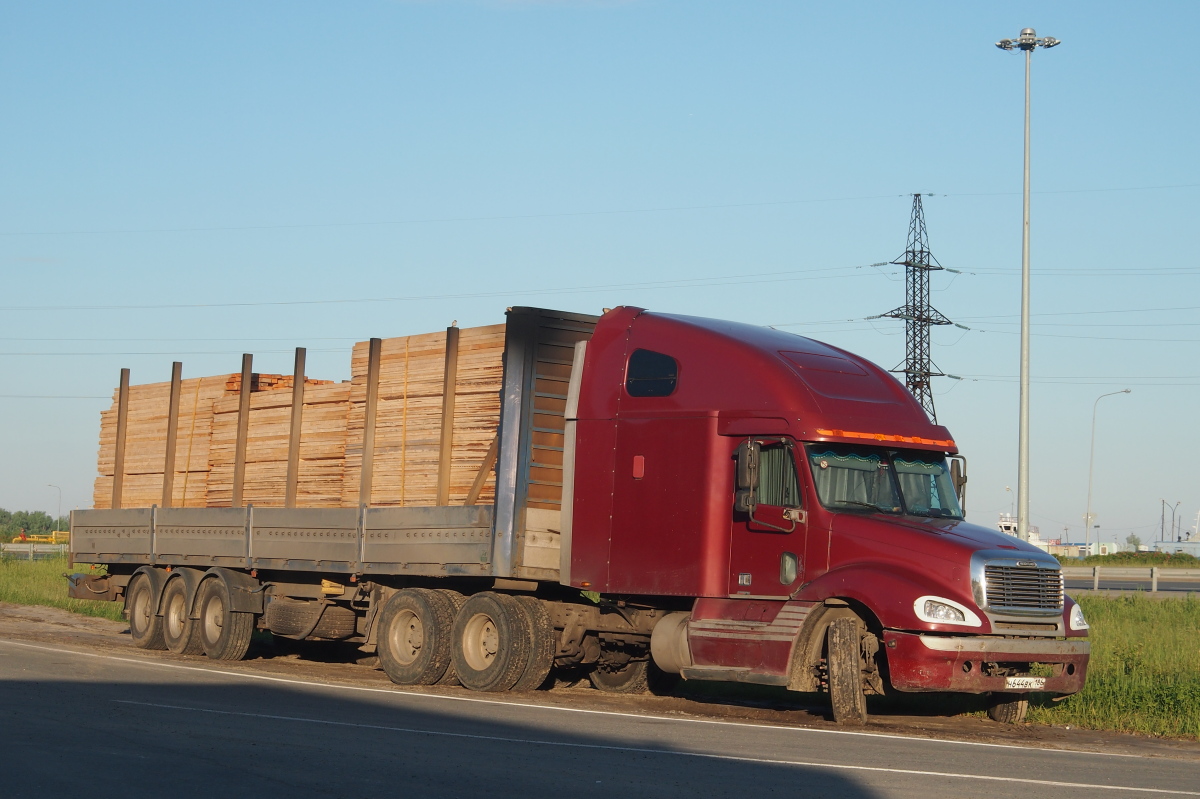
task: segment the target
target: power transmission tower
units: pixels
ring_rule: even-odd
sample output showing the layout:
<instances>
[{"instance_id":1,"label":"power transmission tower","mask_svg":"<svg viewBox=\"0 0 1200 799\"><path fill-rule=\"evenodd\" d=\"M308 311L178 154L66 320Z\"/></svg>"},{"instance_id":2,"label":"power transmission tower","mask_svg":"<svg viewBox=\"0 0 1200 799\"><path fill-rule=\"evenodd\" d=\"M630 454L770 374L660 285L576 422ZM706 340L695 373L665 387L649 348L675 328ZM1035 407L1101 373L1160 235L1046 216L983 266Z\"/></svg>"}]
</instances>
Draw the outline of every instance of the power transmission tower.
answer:
<instances>
[{"instance_id":1,"label":"power transmission tower","mask_svg":"<svg viewBox=\"0 0 1200 799\"><path fill-rule=\"evenodd\" d=\"M904 373L906 386L936 423L936 414L931 387L931 378L945 375L932 363L930 327L937 325L949 325L954 323L930 305L930 272L943 270L929 250L927 233L920 194L914 194L906 251L902 257L891 262L906 267L906 301L905 305L878 316L906 320L906 357L902 368L899 366L891 371Z\"/></svg>"}]
</instances>

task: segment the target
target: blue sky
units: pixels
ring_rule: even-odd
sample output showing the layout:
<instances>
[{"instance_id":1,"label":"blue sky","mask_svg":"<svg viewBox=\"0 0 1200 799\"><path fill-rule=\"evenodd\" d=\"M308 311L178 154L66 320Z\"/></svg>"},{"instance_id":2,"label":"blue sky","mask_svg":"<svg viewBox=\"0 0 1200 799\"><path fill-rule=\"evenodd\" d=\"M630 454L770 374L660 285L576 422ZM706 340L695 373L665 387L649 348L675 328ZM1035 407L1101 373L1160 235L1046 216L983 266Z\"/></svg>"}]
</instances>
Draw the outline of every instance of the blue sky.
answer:
<instances>
[{"instance_id":1,"label":"blue sky","mask_svg":"<svg viewBox=\"0 0 1200 799\"><path fill-rule=\"evenodd\" d=\"M1200 195L1196 147L1200 5L1162 2L1131 11L1120 3L494 2L5 3L0 36L0 266L5 280L0 306L0 507L55 510L61 485L64 508L89 506L101 399L34 399L29 396L108 397L123 365L138 383L167 379L176 358L187 376L237 371L240 352L255 352L258 371L290 372L292 347L308 346L310 376L345 379L354 340L497 322L508 304L590 311L621 304L776 325L853 350L890 369L904 358L902 322L863 319L903 304L903 277L893 268L869 267L903 253L912 192L923 192L932 250L941 263L964 272L934 277L934 305L972 330L937 329L934 360L963 381L939 380L936 406L970 460L969 518L992 525L1016 488L1022 58L992 46L1028 25L1065 43L1034 58L1032 519L1047 535L1082 534L1092 402L1103 392L1133 389L1098 405L1094 510L1104 538L1156 537L1163 498L1191 525L1200 506L1196 388L1200 385L1200 267L1194 240Z\"/></svg>"}]
</instances>

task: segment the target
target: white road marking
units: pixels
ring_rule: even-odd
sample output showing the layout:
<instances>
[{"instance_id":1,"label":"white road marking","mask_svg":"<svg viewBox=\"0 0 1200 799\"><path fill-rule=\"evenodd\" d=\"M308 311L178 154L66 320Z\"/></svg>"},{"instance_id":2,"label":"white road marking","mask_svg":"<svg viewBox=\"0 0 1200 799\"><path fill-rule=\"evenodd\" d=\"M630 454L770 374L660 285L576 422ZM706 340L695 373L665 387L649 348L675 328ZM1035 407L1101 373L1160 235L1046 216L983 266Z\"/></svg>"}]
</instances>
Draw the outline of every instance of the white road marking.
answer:
<instances>
[{"instance_id":1,"label":"white road marking","mask_svg":"<svg viewBox=\"0 0 1200 799\"><path fill-rule=\"evenodd\" d=\"M807 761L758 758L732 755L616 745L610 745L507 737L338 721L322 719L223 710L125 700L111 700L119 704L227 716L332 726L420 735L517 744L697 758L767 765L801 767L843 771L871 772L912 776L1024 784L1050 787L1138 792L1188 796L1200 796L1200 792L1022 778L854 765Z\"/></svg>"},{"instance_id":2,"label":"white road marking","mask_svg":"<svg viewBox=\"0 0 1200 799\"><path fill-rule=\"evenodd\" d=\"M140 658L123 657L27 643L0 638L0 643L60 654L68 653L83 657L126 663L153 668L192 672L326 689L385 694L398 698L417 697L436 700L474 703L571 713L613 716L672 722L718 725L816 735L836 735L888 739L904 743L926 743L1020 750L1056 754L1145 759L1152 756L1076 749L1064 749L922 737L848 730L778 725L716 719L699 719L621 711L589 709L491 699L473 696L458 696L428 693L410 689L380 688L303 680L244 671L234 671Z\"/></svg>"}]
</instances>

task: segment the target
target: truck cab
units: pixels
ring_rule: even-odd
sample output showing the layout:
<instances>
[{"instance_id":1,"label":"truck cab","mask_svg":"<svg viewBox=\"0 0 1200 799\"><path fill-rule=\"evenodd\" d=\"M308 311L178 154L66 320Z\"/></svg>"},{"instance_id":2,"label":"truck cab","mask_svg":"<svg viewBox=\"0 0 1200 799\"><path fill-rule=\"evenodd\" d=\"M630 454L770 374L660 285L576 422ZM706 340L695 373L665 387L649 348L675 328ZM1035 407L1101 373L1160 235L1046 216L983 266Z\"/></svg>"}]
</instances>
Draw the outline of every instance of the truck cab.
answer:
<instances>
[{"instance_id":1,"label":"truck cab","mask_svg":"<svg viewBox=\"0 0 1200 799\"><path fill-rule=\"evenodd\" d=\"M1070 694L1082 688L1087 662L1086 622L1064 591L1058 561L1024 542L965 521L952 464L959 452L948 430L931 422L915 399L891 374L849 352L770 328L621 308L603 316L586 348L574 430L574 500L569 547L569 585L626 598L678 596L692 599L692 607L656 627L653 654L659 665L690 679L719 679L781 685L797 690L829 689L839 710L836 682L846 684L839 715L865 718L864 692L947 691L991 694L995 716L1020 714L1030 690Z\"/></svg>"}]
</instances>

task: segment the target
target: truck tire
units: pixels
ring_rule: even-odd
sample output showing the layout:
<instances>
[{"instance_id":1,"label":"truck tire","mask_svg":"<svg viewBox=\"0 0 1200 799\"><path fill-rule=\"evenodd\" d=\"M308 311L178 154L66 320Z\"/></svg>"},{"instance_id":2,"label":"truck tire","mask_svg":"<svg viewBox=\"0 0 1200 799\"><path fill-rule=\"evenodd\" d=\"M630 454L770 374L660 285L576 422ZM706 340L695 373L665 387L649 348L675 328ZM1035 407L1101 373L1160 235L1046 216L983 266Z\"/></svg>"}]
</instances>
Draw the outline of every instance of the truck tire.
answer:
<instances>
[{"instance_id":1,"label":"truck tire","mask_svg":"<svg viewBox=\"0 0 1200 799\"><path fill-rule=\"evenodd\" d=\"M987 714L993 720L1001 723L1016 724L1024 721L1028 707L1028 695L1022 694L1010 694L998 692L994 692L989 696Z\"/></svg>"},{"instance_id":2,"label":"truck tire","mask_svg":"<svg viewBox=\"0 0 1200 799\"><path fill-rule=\"evenodd\" d=\"M632 660L615 669L606 667L603 663L598 664L589 674L589 679L594 687L599 690L610 693L629 694L641 694L649 691L649 660Z\"/></svg>"},{"instance_id":3,"label":"truck tire","mask_svg":"<svg viewBox=\"0 0 1200 799\"><path fill-rule=\"evenodd\" d=\"M457 591L446 589L431 589L437 594L442 596L451 603L452 609L451 626L457 618L458 613L466 602L466 597ZM446 671L436 685L460 685L453 659L453 644L451 644L451 656ZM451 630L450 636L454 635Z\"/></svg>"},{"instance_id":4,"label":"truck tire","mask_svg":"<svg viewBox=\"0 0 1200 799\"><path fill-rule=\"evenodd\" d=\"M530 654L526 669L512 689L518 691L535 690L544 684L551 670L557 643L553 624L543 603L535 597L526 595L518 595L513 598L524 613L530 634Z\"/></svg>"},{"instance_id":5,"label":"truck tire","mask_svg":"<svg viewBox=\"0 0 1200 799\"><path fill-rule=\"evenodd\" d=\"M169 581L164 591L162 603L163 613L162 617L163 637L166 648L175 654L196 655L204 652L198 629L198 625L190 616L191 607L188 602L187 586L183 578L176 578Z\"/></svg>"},{"instance_id":6,"label":"truck tire","mask_svg":"<svg viewBox=\"0 0 1200 799\"><path fill-rule=\"evenodd\" d=\"M203 582L199 591L200 596L198 625L203 649L208 657L215 660L232 661L242 660L248 650L254 624L254 617L252 613L232 611L228 589L219 578L210 578Z\"/></svg>"},{"instance_id":7,"label":"truck tire","mask_svg":"<svg viewBox=\"0 0 1200 799\"><path fill-rule=\"evenodd\" d=\"M454 665L459 679L463 686L476 691L498 692L510 690L526 671L530 654L530 633L524 612L513 597L492 592L482 592L467 599L454 624Z\"/></svg>"},{"instance_id":8,"label":"truck tire","mask_svg":"<svg viewBox=\"0 0 1200 799\"><path fill-rule=\"evenodd\" d=\"M306 638L324 641L344 640L353 636L357 631L357 617L353 610L342 605L330 603L322 606L315 600L300 600L287 597L277 597L268 602L264 615L265 626L274 634L286 638L293 638L307 633ZM321 613L314 628L313 624L316 613Z\"/></svg>"},{"instance_id":9,"label":"truck tire","mask_svg":"<svg viewBox=\"0 0 1200 799\"><path fill-rule=\"evenodd\" d=\"M454 621L454 607L450 600L437 591L409 588L393 594L386 603L380 615L377 652L381 666L391 680L399 685L433 685L443 678L451 662L451 638Z\"/></svg>"},{"instance_id":10,"label":"truck tire","mask_svg":"<svg viewBox=\"0 0 1200 799\"><path fill-rule=\"evenodd\" d=\"M857 618L841 617L833 620L826 631L828 683L834 719L840 725L861 725L866 723L868 718L862 675L861 654L861 627Z\"/></svg>"},{"instance_id":11,"label":"truck tire","mask_svg":"<svg viewBox=\"0 0 1200 799\"><path fill-rule=\"evenodd\" d=\"M163 620L156 612L153 583L145 573L134 576L127 592L126 606L129 620L131 637L135 646L148 650L166 650L163 634Z\"/></svg>"}]
</instances>

